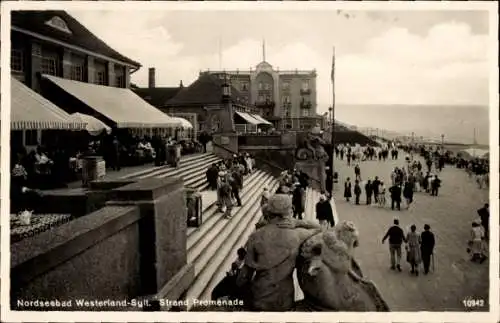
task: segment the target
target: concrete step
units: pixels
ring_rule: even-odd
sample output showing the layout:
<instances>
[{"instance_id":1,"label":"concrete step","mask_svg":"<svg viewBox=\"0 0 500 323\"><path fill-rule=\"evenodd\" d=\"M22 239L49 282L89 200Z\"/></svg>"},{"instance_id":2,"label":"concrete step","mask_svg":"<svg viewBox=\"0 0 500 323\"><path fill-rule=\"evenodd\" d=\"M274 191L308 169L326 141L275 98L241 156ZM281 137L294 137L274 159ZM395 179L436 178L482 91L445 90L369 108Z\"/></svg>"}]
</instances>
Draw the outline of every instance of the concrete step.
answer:
<instances>
[{"instance_id":1,"label":"concrete step","mask_svg":"<svg viewBox=\"0 0 500 323\"><path fill-rule=\"evenodd\" d=\"M148 174L151 174L157 171L171 169L176 169L175 167L168 165L164 165L166 166L160 166L146 169L132 173L122 177L122 179L126 179L141 178L141 176L144 176L149 177ZM209 153L201 153L203 154L198 154L190 155L182 157L179 163L179 167L183 167L184 165L188 164L193 161L198 160L205 158L209 156L213 156L213 154Z\"/></svg>"},{"instance_id":2,"label":"concrete step","mask_svg":"<svg viewBox=\"0 0 500 323\"><path fill-rule=\"evenodd\" d=\"M212 274L209 278L207 274L208 281L204 284L205 287L198 298L201 299L210 299L212 291L221 280L225 277L226 273L230 268L232 263L236 258L236 254L238 249L245 246L249 237L255 230L255 224L261 219L260 194L257 194L258 197L253 204L247 215L248 220L245 225L242 223L237 232L234 233L232 237L229 237L219 251L220 255L225 255L223 262L212 260L211 263L207 266L206 271ZM267 183L271 189L277 189L279 183L273 178ZM201 281L204 278L200 278Z\"/></svg>"},{"instance_id":3,"label":"concrete step","mask_svg":"<svg viewBox=\"0 0 500 323\"><path fill-rule=\"evenodd\" d=\"M244 236L245 231L253 232L254 226L260 217L260 197L263 186L275 186L277 181L268 174L258 171L252 175L245 184L245 190L242 195L243 207L233 209L233 217L230 219L224 219L221 214L210 214L216 211L210 211L205 214L212 222L210 230L200 237L193 233L191 235L191 241L196 241L195 245L188 249L188 262L194 263L196 279L185 294L187 299L199 298L204 292L210 294L212 290L212 281L218 282L213 277L221 271L223 275L228 268L222 268L222 263L231 261L235 258L236 250L246 242L247 236Z\"/></svg>"},{"instance_id":4,"label":"concrete step","mask_svg":"<svg viewBox=\"0 0 500 323\"><path fill-rule=\"evenodd\" d=\"M202 225L197 228L188 228L188 234L187 245L188 251L203 237L207 230L211 229L214 224L220 219L215 212L217 208L215 199L214 201L208 205L202 205L203 213ZM244 179L244 186L240 194L241 199L242 197L242 202L244 202L248 192L255 183L258 180L264 176L264 173L260 172L256 172ZM217 193L214 190L213 192L216 196Z\"/></svg>"}]
</instances>

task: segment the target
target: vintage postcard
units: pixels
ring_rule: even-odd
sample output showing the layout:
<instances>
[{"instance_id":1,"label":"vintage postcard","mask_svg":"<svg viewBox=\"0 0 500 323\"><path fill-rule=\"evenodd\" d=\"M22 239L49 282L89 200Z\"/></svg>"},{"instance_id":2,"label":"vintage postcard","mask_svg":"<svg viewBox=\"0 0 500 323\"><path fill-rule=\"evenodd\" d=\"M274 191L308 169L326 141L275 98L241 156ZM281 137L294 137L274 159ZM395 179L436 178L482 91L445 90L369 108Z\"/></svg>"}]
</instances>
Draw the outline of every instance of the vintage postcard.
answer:
<instances>
[{"instance_id":1,"label":"vintage postcard","mask_svg":"<svg viewBox=\"0 0 500 323\"><path fill-rule=\"evenodd\" d=\"M2 223L2 320L8 322L423 322L494 322L499 321L498 142L498 2L194 2L2 1L1 21Z\"/></svg>"}]
</instances>

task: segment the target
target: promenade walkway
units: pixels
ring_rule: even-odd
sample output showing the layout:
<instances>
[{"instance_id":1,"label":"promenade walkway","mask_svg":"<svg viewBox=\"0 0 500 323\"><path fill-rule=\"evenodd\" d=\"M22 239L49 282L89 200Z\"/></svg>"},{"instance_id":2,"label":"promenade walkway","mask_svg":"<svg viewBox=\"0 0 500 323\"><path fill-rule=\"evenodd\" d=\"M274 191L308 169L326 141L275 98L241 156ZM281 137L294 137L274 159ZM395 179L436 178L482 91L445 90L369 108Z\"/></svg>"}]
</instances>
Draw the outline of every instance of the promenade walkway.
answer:
<instances>
[{"instance_id":1,"label":"promenade walkway","mask_svg":"<svg viewBox=\"0 0 500 323\"><path fill-rule=\"evenodd\" d=\"M343 183L346 177L354 178L354 165L348 167L345 161L337 160L335 167L339 174L339 180L334 195L340 219L353 221L360 230L360 245L356 251L356 256L365 275L376 283L389 305L392 311L488 311L489 275L489 265L488 260L482 264L470 263L466 248L472 221L477 217L477 209L488 201L488 190L479 190L472 180L468 178L464 171L448 165L440 175L442 186L437 198L425 193L415 193L415 202L409 210L391 211L389 195L386 208L348 203L343 198ZM417 231L421 232L425 223L429 224L436 237L435 260L435 271L426 276L421 272L419 277L412 276L403 250L402 266L403 272L390 271L390 261L387 242L381 245L382 238L395 217L399 217L401 226L407 233L411 224L417 225ZM400 158L396 161L389 160L385 162L373 161L360 162L362 180L372 179L376 176L383 180L387 188L390 186L390 173L393 168L404 164L404 154L400 153ZM469 297L476 300L484 300L484 308L466 308L462 302ZM366 202L363 183L362 187L363 193L361 201Z\"/></svg>"}]
</instances>

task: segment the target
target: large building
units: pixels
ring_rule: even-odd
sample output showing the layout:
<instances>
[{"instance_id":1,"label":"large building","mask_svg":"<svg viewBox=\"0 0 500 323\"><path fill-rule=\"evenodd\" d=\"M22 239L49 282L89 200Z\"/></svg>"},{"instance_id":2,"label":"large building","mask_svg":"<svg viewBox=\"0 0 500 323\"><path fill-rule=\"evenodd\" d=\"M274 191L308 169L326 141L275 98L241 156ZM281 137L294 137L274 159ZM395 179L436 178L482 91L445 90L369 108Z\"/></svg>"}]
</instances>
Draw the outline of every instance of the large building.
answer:
<instances>
[{"instance_id":1,"label":"large building","mask_svg":"<svg viewBox=\"0 0 500 323\"><path fill-rule=\"evenodd\" d=\"M68 129L70 114L77 112L93 116L113 128L138 130L148 129L152 130L171 128L179 122L169 117L142 99L130 90L130 75L141 67L141 64L117 52L96 36L65 11L48 11L13 11L11 29L11 75L13 79L11 117L12 141L18 146L32 147L51 141L48 130ZM28 97L36 99L28 101Z\"/></svg>"},{"instance_id":2,"label":"large building","mask_svg":"<svg viewBox=\"0 0 500 323\"><path fill-rule=\"evenodd\" d=\"M231 79L231 85L235 87L241 93L246 104L262 108L263 116L268 119L272 120L281 119L295 119L305 117L316 117L317 100L316 83L316 70L279 70L266 61L265 54L265 46L263 43L263 60L256 67L248 70L216 71L211 70L200 72L200 74L210 74L218 77L223 78L228 74Z\"/></svg>"}]
</instances>

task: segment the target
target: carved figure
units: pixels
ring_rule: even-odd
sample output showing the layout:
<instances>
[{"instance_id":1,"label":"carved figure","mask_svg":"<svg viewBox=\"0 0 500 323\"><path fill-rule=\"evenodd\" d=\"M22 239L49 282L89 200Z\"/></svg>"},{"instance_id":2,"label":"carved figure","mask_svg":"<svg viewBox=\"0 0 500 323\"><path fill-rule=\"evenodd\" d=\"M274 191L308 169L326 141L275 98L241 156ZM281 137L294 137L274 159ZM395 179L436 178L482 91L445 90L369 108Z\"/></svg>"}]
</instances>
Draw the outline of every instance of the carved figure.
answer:
<instances>
[{"instance_id":1,"label":"carved figure","mask_svg":"<svg viewBox=\"0 0 500 323\"><path fill-rule=\"evenodd\" d=\"M328 159L328 155L325 150L323 146L325 143L322 137L322 132L319 126L316 126L308 133L306 139L301 143L297 149L296 158L300 160L315 160L324 162Z\"/></svg>"},{"instance_id":2,"label":"carved figure","mask_svg":"<svg viewBox=\"0 0 500 323\"><path fill-rule=\"evenodd\" d=\"M332 229L312 236L302 244L297 263L297 270L299 283L305 298L298 306L298 310L321 311L389 311L388 307L373 283L363 278L361 271L353 258L354 249L358 244L358 232L353 223L343 221Z\"/></svg>"}]
</instances>

